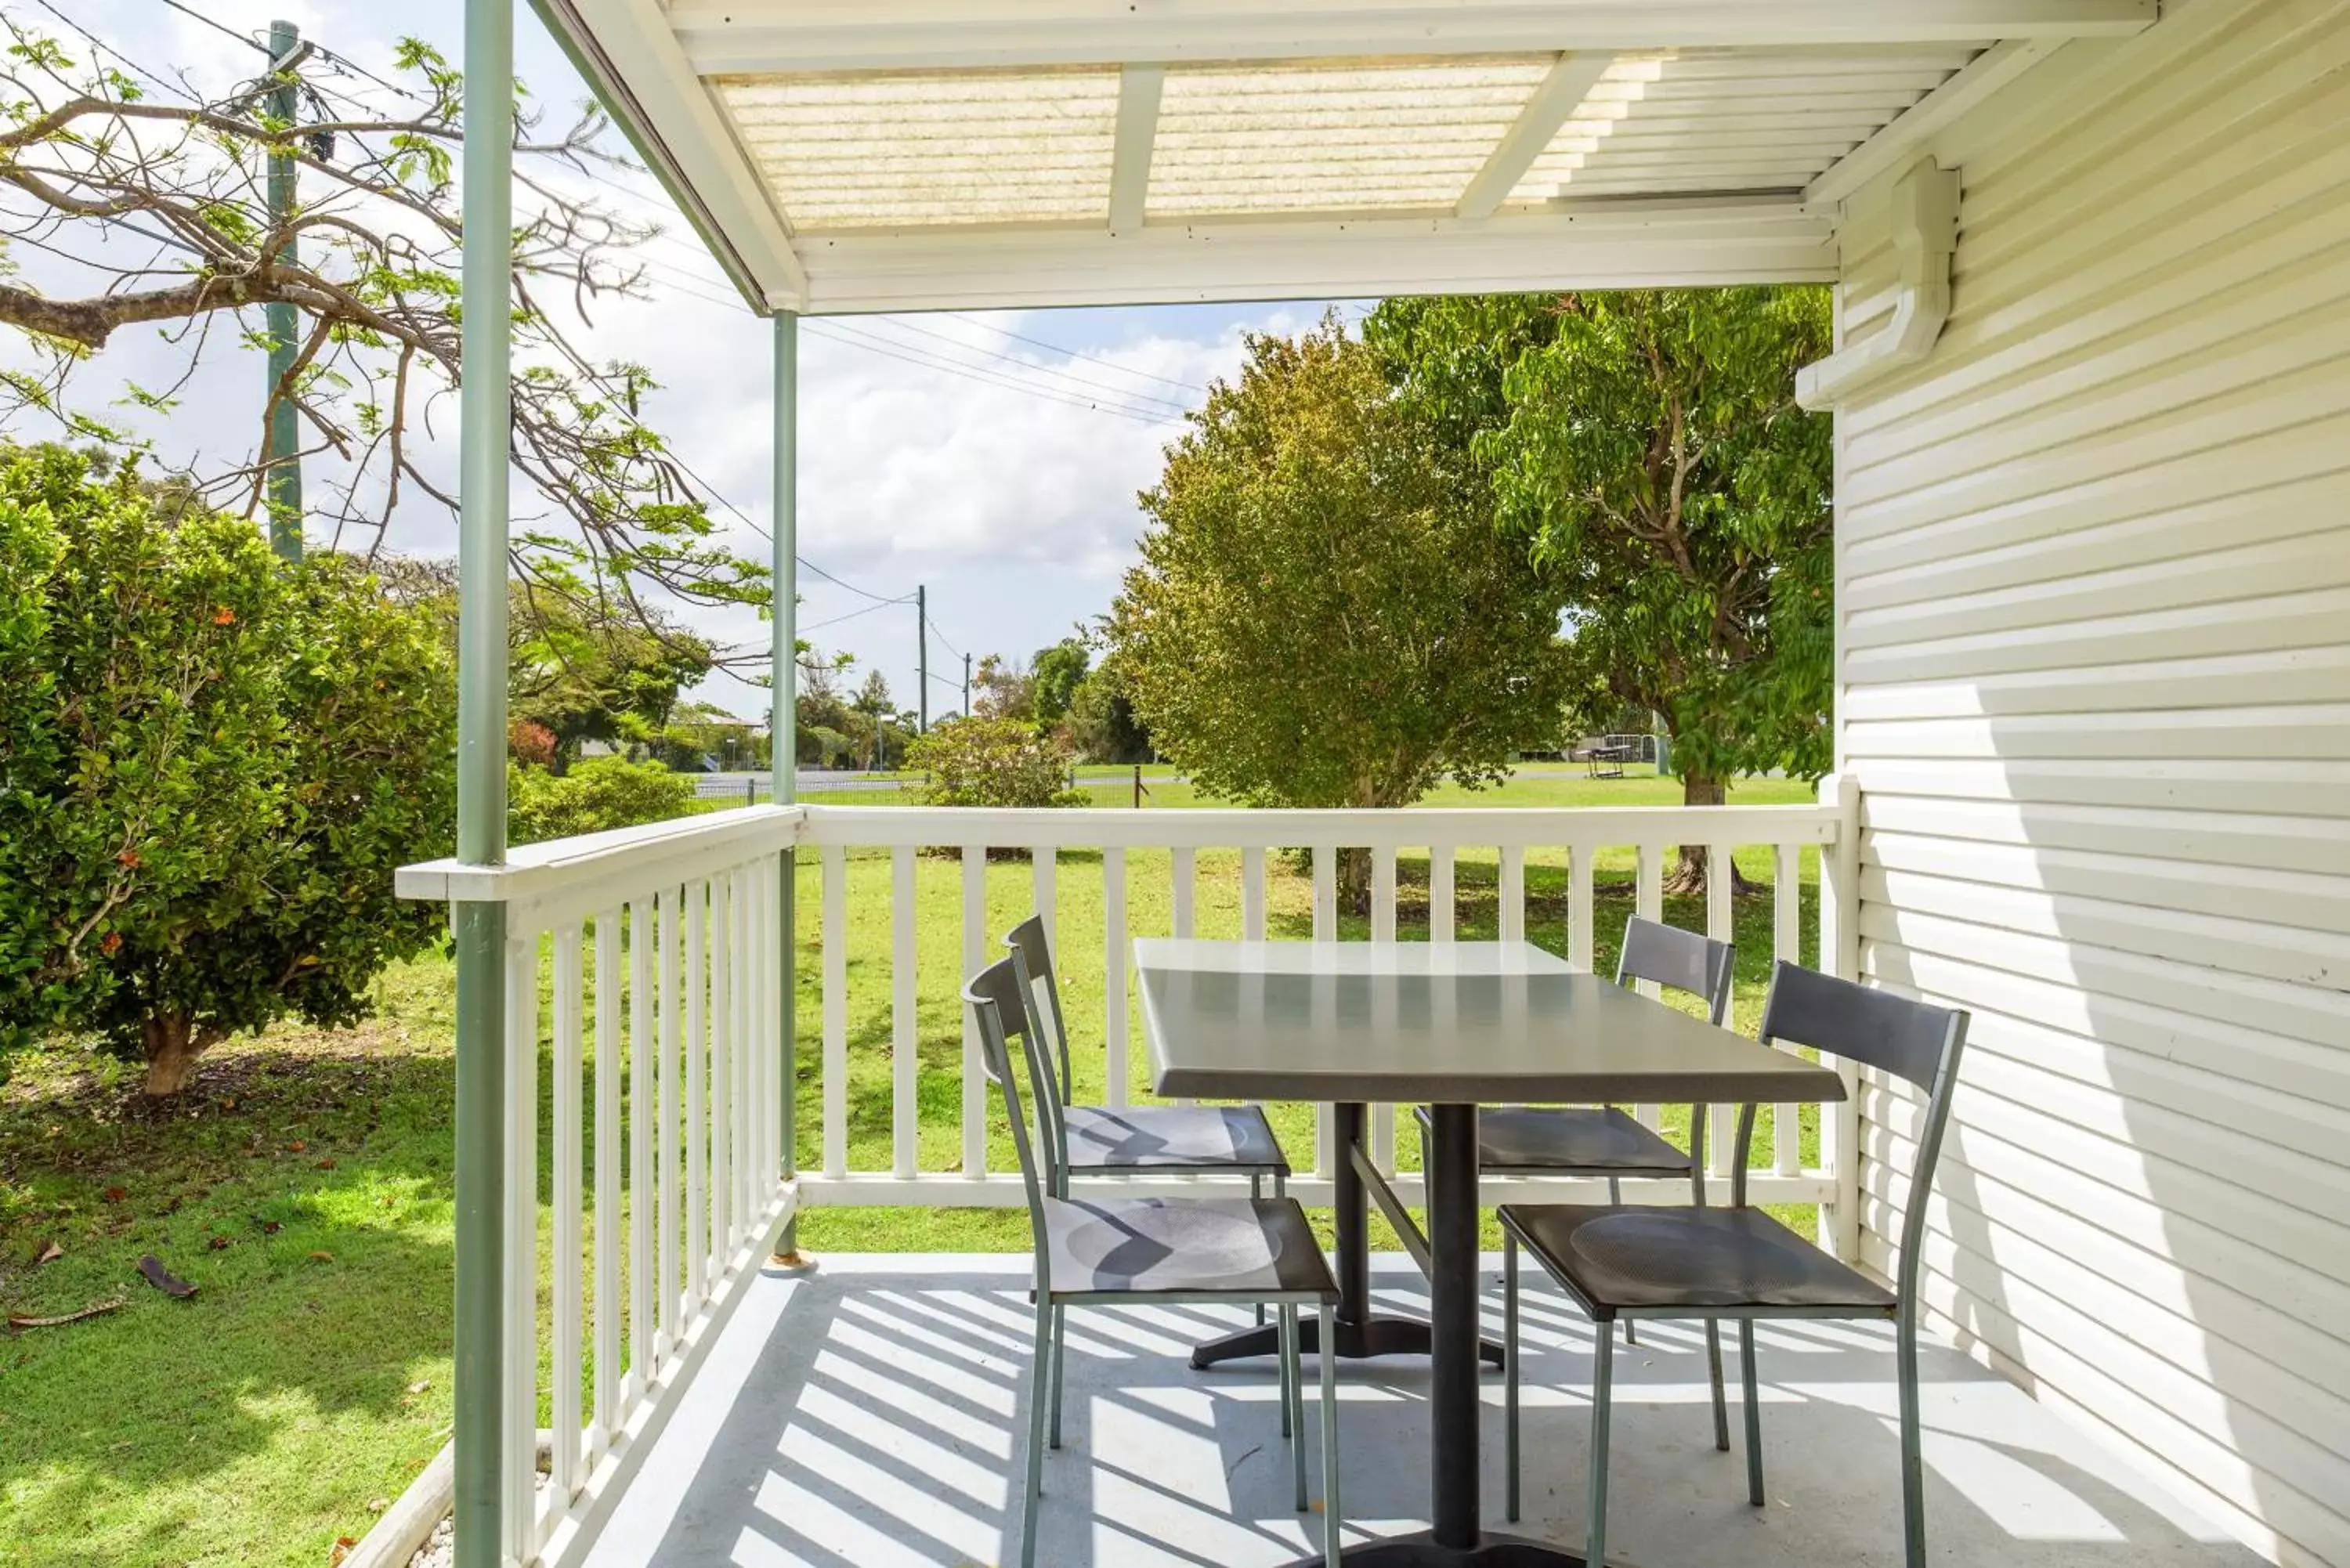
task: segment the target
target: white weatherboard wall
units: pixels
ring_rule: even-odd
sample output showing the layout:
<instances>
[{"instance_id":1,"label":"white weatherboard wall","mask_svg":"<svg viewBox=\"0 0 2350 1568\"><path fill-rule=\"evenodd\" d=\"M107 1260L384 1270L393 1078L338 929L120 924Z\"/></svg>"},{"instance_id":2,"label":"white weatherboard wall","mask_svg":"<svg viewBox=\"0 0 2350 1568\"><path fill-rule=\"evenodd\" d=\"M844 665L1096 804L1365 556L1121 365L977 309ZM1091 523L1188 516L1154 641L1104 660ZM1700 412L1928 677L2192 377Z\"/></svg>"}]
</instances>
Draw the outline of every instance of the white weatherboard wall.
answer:
<instances>
[{"instance_id":1,"label":"white weatherboard wall","mask_svg":"<svg viewBox=\"0 0 2350 1568\"><path fill-rule=\"evenodd\" d=\"M2282 1563L2350 1565L2350 5L2193 0L2126 44L2074 44L1941 135L1930 151L1964 174L1953 315L1931 358L1838 410L1842 765L1863 791L1862 966L1877 982L1972 1008L1976 1023L1932 1220L1927 1289L1946 1330L2189 1488L2212 1517ZM1866 1256L1887 1267L1910 1152L1911 1097L1876 1085L1864 1098ZM1853 340L1882 324L1895 275L1876 189L1856 199L1844 236L1841 321Z\"/></svg>"}]
</instances>

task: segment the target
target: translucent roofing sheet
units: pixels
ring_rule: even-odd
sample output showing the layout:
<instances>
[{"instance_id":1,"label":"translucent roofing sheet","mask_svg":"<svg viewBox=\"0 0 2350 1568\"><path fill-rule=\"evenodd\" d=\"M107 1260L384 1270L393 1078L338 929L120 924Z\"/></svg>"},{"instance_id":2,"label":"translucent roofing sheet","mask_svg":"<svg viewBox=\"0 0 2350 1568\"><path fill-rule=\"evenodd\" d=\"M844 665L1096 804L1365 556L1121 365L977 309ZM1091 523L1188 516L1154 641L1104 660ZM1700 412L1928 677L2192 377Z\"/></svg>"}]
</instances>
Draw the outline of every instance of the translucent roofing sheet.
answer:
<instances>
[{"instance_id":1,"label":"translucent roofing sheet","mask_svg":"<svg viewBox=\"0 0 2350 1568\"><path fill-rule=\"evenodd\" d=\"M1972 48L1961 47L1864 55L1716 50L1618 57L1521 179L1510 200L1534 202L1566 196L1791 188L1804 184L1947 79L1971 57Z\"/></svg>"},{"instance_id":2,"label":"translucent roofing sheet","mask_svg":"<svg viewBox=\"0 0 2350 1568\"><path fill-rule=\"evenodd\" d=\"M797 229L1098 219L1107 209L1120 73L1112 68L717 78L712 84L748 151L772 182L791 221Z\"/></svg>"},{"instance_id":3,"label":"translucent roofing sheet","mask_svg":"<svg viewBox=\"0 0 2350 1568\"><path fill-rule=\"evenodd\" d=\"M1221 213L1447 207L1486 161L1551 66L1553 56L1436 60L1328 61L1169 69L1165 79L1145 211L1154 218Z\"/></svg>"}]
</instances>

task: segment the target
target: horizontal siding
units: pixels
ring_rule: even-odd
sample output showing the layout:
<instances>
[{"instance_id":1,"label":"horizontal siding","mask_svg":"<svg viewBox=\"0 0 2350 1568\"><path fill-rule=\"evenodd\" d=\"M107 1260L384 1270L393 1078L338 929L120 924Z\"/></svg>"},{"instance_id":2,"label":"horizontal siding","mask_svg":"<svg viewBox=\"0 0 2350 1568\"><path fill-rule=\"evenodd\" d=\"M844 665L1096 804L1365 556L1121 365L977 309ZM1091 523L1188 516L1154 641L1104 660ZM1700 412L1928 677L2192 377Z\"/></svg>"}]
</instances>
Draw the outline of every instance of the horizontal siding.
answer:
<instances>
[{"instance_id":1,"label":"horizontal siding","mask_svg":"<svg viewBox=\"0 0 2350 1568\"><path fill-rule=\"evenodd\" d=\"M1877 984L1970 1008L1975 1028L1919 1262L1936 1321L2056 1407L2101 1427L2274 1561L2350 1568L2350 7L2317 0L2188 0L2137 39L2069 47L1937 140L1932 151L1964 182L1951 317L1931 358L1837 410L1839 767L1861 791L1860 966ZM1861 1095L1863 1258L1891 1269L1918 1108L1907 1086L1872 1082ZM1847 343L1882 328L1898 291L1878 189L1857 197L1844 228L1839 321Z\"/></svg>"}]
</instances>

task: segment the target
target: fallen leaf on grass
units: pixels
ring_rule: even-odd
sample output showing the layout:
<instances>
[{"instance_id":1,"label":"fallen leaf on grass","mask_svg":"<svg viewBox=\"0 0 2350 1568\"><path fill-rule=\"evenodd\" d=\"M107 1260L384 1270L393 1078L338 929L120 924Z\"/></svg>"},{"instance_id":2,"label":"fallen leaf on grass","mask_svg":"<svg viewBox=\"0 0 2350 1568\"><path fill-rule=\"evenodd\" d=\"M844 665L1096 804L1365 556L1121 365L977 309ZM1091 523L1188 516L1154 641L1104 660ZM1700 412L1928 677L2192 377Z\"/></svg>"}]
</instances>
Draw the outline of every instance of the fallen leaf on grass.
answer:
<instances>
[{"instance_id":1,"label":"fallen leaf on grass","mask_svg":"<svg viewBox=\"0 0 2350 1568\"><path fill-rule=\"evenodd\" d=\"M119 1310L125 1303L120 1296L98 1302L73 1313L44 1317L13 1314L7 1320L9 1330L15 1331L59 1326Z\"/></svg>"},{"instance_id":2,"label":"fallen leaf on grass","mask_svg":"<svg viewBox=\"0 0 2350 1568\"><path fill-rule=\"evenodd\" d=\"M49 1240L42 1248L35 1260L36 1265L48 1263L64 1255L65 1250L56 1240Z\"/></svg>"},{"instance_id":3,"label":"fallen leaf on grass","mask_svg":"<svg viewBox=\"0 0 2350 1568\"><path fill-rule=\"evenodd\" d=\"M408 1392L412 1395L420 1395L427 1391L430 1386L429 1380L419 1380L408 1386Z\"/></svg>"},{"instance_id":4,"label":"fallen leaf on grass","mask_svg":"<svg viewBox=\"0 0 2350 1568\"><path fill-rule=\"evenodd\" d=\"M328 1568L338 1568L358 1543L355 1538L344 1536L338 1538L330 1552Z\"/></svg>"},{"instance_id":5,"label":"fallen leaf on grass","mask_svg":"<svg viewBox=\"0 0 2350 1568\"><path fill-rule=\"evenodd\" d=\"M177 1299L186 1299L197 1293L198 1286L173 1274L151 1253L139 1259L138 1269L142 1277L156 1288Z\"/></svg>"},{"instance_id":6,"label":"fallen leaf on grass","mask_svg":"<svg viewBox=\"0 0 2350 1568\"><path fill-rule=\"evenodd\" d=\"M283 1228L283 1223L276 1220L262 1221L262 1228L265 1235L276 1235Z\"/></svg>"},{"instance_id":7,"label":"fallen leaf on grass","mask_svg":"<svg viewBox=\"0 0 2350 1568\"><path fill-rule=\"evenodd\" d=\"M209 1239L208 1247L212 1250L216 1251L224 1250L233 1244L231 1238L224 1235L215 1235Z\"/></svg>"},{"instance_id":8,"label":"fallen leaf on grass","mask_svg":"<svg viewBox=\"0 0 2350 1568\"><path fill-rule=\"evenodd\" d=\"M120 1186L113 1186L105 1189L103 1195L104 1199L109 1202L121 1202L127 1199L127 1189Z\"/></svg>"},{"instance_id":9,"label":"fallen leaf on grass","mask_svg":"<svg viewBox=\"0 0 2350 1568\"><path fill-rule=\"evenodd\" d=\"M316 1168L322 1170L333 1170L336 1167L336 1161L331 1158L319 1159L316 1164Z\"/></svg>"},{"instance_id":10,"label":"fallen leaf on grass","mask_svg":"<svg viewBox=\"0 0 2350 1568\"><path fill-rule=\"evenodd\" d=\"M386 1511L391 1505L389 1498L379 1497L370 1501L368 1505L369 1511L372 1513L380 1513Z\"/></svg>"},{"instance_id":11,"label":"fallen leaf on grass","mask_svg":"<svg viewBox=\"0 0 2350 1568\"><path fill-rule=\"evenodd\" d=\"M297 1154L305 1152L307 1147L305 1140L297 1139L291 1142L288 1147L291 1152Z\"/></svg>"},{"instance_id":12,"label":"fallen leaf on grass","mask_svg":"<svg viewBox=\"0 0 2350 1568\"><path fill-rule=\"evenodd\" d=\"M334 1261L334 1256L329 1251L312 1251L308 1255L309 1261L320 1262L330 1262Z\"/></svg>"}]
</instances>

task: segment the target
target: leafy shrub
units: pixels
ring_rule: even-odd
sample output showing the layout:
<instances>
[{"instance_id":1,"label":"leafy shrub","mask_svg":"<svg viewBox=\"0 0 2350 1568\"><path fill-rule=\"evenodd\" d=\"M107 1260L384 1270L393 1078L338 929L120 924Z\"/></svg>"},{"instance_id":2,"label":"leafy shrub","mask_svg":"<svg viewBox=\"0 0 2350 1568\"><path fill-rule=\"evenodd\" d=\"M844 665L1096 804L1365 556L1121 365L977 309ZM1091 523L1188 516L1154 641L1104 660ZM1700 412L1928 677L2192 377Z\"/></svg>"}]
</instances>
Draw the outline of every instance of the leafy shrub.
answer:
<instances>
[{"instance_id":1,"label":"leafy shrub","mask_svg":"<svg viewBox=\"0 0 2350 1568\"><path fill-rule=\"evenodd\" d=\"M544 768L552 767L556 758L558 747L557 738L552 730L529 719L514 719L509 725L509 754L516 763Z\"/></svg>"},{"instance_id":2,"label":"leafy shrub","mask_svg":"<svg viewBox=\"0 0 2350 1568\"><path fill-rule=\"evenodd\" d=\"M154 498L130 469L100 482L78 455L41 449L0 452L0 1050L42 1032L89 1033L115 1053L146 1063L150 1094L177 1093L212 1044L289 1014L337 1027L364 1016L369 985L386 964L425 950L444 929L442 910L393 896L396 867L449 852L454 819L454 689L450 659L430 614L386 603L374 579L332 555L281 565L251 523Z\"/></svg>"},{"instance_id":3,"label":"leafy shrub","mask_svg":"<svg viewBox=\"0 0 2350 1568\"><path fill-rule=\"evenodd\" d=\"M913 742L907 755L910 765L929 774L919 792L925 805L951 806L1045 807L1084 805L1087 795L1068 786L1069 753L1058 738L1038 735L1031 722L1013 718L965 718L943 722Z\"/></svg>"},{"instance_id":4,"label":"leafy shrub","mask_svg":"<svg viewBox=\"0 0 2350 1568\"><path fill-rule=\"evenodd\" d=\"M509 775L509 829L512 841L518 844L539 842L674 818L692 813L696 798L693 779L654 762L632 762L618 756L584 757L561 776L538 767L512 766Z\"/></svg>"}]
</instances>

